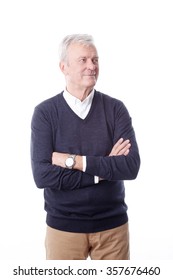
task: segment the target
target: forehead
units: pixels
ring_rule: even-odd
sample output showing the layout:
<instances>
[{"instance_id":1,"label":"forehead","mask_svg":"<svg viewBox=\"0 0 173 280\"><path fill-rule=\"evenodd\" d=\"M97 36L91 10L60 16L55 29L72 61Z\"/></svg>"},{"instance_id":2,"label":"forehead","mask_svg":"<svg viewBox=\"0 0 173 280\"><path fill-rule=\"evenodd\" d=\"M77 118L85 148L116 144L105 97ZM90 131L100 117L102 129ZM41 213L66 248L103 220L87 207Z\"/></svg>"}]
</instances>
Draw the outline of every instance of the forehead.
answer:
<instances>
[{"instance_id":1,"label":"forehead","mask_svg":"<svg viewBox=\"0 0 173 280\"><path fill-rule=\"evenodd\" d=\"M86 45L78 43L72 43L68 48L68 56L71 57L77 57L75 58L83 56L97 57L98 55L96 47L93 45Z\"/></svg>"}]
</instances>

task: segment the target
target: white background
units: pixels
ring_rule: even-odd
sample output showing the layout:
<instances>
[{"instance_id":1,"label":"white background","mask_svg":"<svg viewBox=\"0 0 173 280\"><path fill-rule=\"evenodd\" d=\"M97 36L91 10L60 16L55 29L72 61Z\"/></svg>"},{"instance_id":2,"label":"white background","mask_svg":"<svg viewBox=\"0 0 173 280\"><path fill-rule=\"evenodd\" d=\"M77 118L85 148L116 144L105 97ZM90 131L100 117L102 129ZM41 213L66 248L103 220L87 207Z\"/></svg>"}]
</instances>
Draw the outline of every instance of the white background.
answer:
<instances>
[{"instance_id":1,"label":"white background","mask_svg":"<svg viewBox=\"0 0 173 280\"><path fill-rule=\"evenodd\" d=\"M138 0L127 1L61 0L20 0L3 0L0 5L0 124L1 135L0 152L1 171L0 182L0 259L5 260L45 260L44 246L45 230L45 213L43 209L43 191L36 188L32 176L30 162L30 123L34 107L40 102L60 92L64 87L64 79L58 67L58 46L61 39L66 35L72 33L88 33L93 35L99 52L100 60L100 75L96 88L105 93L120 99L125 103L132 117L141 155L141 167L138 178L134 181L126 182L126 201L129 207L129 213L131 244L131 260L173 260L173 219L172 200L173 192L172 173L173 165L171 164L173 155L172 140L172 105L171 96L173 92L173 9L170 1Z\"/></svg>"}]
</instances>

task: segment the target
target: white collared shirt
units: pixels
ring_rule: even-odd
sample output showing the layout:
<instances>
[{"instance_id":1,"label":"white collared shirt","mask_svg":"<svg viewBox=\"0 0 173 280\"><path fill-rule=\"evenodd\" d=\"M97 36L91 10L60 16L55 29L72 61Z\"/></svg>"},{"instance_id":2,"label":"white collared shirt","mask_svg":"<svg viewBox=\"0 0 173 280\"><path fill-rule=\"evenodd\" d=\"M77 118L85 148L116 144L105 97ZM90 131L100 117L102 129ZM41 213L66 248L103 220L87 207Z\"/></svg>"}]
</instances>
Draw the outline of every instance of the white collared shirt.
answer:
<instances>
[{"instance_id":1,"label":"white collared shirt","mask_svg":"<svg viewBox=\"0 0 173 280\"><path fill-rule=\"evenodd\" d=\"M91 92L86 98L82 101L71 94L65 89L63 93L63 96L69 106L73 111L76 114L82 119L85 119L88 114L91 107L94 95L94 88ZM82 157L83 161L83 172L87 171L86 170L86 156L84 156ZM98 183L99 181L99 179L96 175L94 178L95 183Z\"/></svg>"},{"instance_id":2,"label":"white collared shirt","mask_svg":"<svg viewBox=\"0 0 173 280\"><path fill-rule=\"evenodd\" d=\"M81 119L85 119L87 115L88 114L92 104L92 102L94 95L94 88L89 95L82 101L71 94L66 90L64 90L63 95L64 98L69 106Z\"/></svg>"}]
</instances>

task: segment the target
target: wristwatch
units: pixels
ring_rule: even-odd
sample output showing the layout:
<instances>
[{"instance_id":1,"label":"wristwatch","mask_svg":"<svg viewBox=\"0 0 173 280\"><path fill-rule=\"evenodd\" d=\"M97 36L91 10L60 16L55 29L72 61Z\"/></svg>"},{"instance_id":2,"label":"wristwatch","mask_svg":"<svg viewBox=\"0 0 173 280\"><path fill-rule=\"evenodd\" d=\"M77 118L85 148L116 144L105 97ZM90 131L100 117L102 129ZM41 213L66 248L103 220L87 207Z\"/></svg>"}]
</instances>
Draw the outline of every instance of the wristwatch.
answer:
<instances>
[{"instance_id":1,"label":"wristwatch","mask_svg":"<svg viewBox=\"0 0 173 280\"><path fill-rule=\"evenodd\" d=\"M75 165L76 161L75 162L76 155L69 155L67 159L65 160L65 164L66 168L71 169L73 169L74 165Z\"/></svg>"}]
</instances>

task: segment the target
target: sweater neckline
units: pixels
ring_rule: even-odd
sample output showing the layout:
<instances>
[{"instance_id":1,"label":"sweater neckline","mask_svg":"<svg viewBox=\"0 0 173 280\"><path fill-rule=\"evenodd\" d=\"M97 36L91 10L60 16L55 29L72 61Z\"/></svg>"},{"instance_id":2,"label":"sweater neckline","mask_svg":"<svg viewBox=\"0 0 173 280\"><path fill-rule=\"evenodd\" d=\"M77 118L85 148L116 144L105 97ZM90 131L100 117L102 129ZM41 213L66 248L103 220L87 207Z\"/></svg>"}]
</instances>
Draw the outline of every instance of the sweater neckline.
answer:
<instances>
[{"instance_id":1,"label":"sweater neckline","mask_svg":"<svg viewBox=\"0 0 173 280\"><path fill-rule=\"evenodd\" d=\"M94 94L92 102L90 109L88 113L84 119L80 118L71 108L66 101L63 95L63 92L61 92L61 99L63 103L63 105L67 108L69 112L72 112L70 113L82 122L85 122L90 116L92 113L93 109L95 105L96 99L96 90L94 90Z\"/></svg>"}]
</instances>

